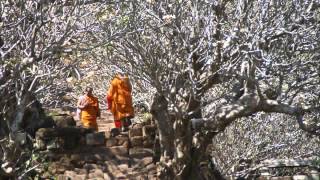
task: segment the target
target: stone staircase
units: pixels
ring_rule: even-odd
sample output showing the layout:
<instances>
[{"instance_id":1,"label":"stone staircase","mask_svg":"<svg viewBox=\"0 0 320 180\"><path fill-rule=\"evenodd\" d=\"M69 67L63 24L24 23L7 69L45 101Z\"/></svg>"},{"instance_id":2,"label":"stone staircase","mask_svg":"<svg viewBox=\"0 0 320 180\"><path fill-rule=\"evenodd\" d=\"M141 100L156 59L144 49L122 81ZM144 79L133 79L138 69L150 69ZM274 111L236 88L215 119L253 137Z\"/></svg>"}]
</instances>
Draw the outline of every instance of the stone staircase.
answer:
<instances>
[{"instance_id":1,"label":"stone staircase","mask_svg":"<svg viewBox=\"0 0 320 180\"><path fill-rule=\"evenodd\" d=\"M98 124L99 133L94 133L89 143L88 142L88 137L80 140L80 144L75 148L68 150L60 150L50 151L47 154L51 162L48 168L48 174L41 177L48 180L50 176L54 175L57 180L65 180L69 179L74 180L84 180L121 179L147 179L149 180L156 179L156 166L154 162L153 150L152 150L154 140L150 139L155 134L155 127L151 125L144 126L140 124L133 125L128 132L120 133L113 137L111 132L114 128L113 118L111 114L103 111L101 118L97 120ZM76 121L77 126L82 122ZM102 134L105 139L101 140L101 136Z\"/></svg>"}]
</instances>

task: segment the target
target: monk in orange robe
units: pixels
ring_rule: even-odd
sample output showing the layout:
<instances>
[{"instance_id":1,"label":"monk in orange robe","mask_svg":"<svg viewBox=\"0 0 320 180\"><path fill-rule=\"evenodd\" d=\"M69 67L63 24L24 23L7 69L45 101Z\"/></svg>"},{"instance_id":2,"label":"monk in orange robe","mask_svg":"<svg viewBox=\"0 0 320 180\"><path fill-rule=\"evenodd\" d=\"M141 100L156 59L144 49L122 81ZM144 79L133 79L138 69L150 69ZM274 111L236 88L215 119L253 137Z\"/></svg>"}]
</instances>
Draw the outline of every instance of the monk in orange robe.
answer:
<instances>
[{"instance_id":1,"label":"monk in orange robe","mask_svg":"<svg viewBox=\"0 0 320 180\"><path fill-rule=\"evenodd\" d=\"M132 103L132 97L131 93L132 91L132 87L129 79L127 75L121 73L117 75L116 75L114 79L112 81L107 93L106 98L108 105L108 110L109 108L112 114L113 114L114 118L115 127L117 128L121 128L122 132L128 130L128 127L131 123L131 118L134 117L134 111Z\"/></svg>"},{"instance_id":2,"label":"monk in orange robe","mask_svg":"<svg viewBox=\"0 0 320 180\"><path fill-rule=\"evenodd\" d=\"M82 123L85 128L91 128L97 131L98 130L97 121L97 117L100 117L100 112L98 99L97 98L93 96L92 91L94 90L90 87L87 87L85 90L85 95L80 99L79 100L77 104L77 107L81 110L80 117Z\"/></svg>"}]
</instances>

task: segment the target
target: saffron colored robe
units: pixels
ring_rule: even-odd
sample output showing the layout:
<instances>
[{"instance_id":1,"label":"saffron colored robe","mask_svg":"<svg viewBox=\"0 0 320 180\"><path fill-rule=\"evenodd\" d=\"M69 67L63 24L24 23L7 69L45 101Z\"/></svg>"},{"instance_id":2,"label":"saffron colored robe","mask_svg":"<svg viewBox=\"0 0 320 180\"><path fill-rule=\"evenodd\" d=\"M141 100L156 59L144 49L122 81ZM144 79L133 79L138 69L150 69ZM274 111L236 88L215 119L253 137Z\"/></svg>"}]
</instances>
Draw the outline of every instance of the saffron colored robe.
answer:
<instances>
[{"instance_id":1,"label":"saffron colored robe","mask_svg":"<svg viewBox=\"0 0 320 180\"><path fill-rule=\"evenodd\" d=\"M96 121L98 116L99 116L100 111L99 108L99 103L97 98L93 96L85 96L82 103L88 103L88 105L84 108L81 111L81 121L84 127L88 128L92 128L96 130L98 130L97 121Z\"/></svg>"},{"instance_id":2,"label":"saffron colored robe","mask_svg":"<svg viewBox=\"0 0 320 180\"><path fill-rule=\"evenodd\" d=\"M111 82L106 98L108 103L108 109L110 109L114 117L115 125L118 128L122 127L121 126L121 120L127 117L132 118L134 115L134 111L132 103L132 94L131 96L132 87L129 79L128 76L120 77L122 76L117 75Z\"/></svg>"}]
</instances>

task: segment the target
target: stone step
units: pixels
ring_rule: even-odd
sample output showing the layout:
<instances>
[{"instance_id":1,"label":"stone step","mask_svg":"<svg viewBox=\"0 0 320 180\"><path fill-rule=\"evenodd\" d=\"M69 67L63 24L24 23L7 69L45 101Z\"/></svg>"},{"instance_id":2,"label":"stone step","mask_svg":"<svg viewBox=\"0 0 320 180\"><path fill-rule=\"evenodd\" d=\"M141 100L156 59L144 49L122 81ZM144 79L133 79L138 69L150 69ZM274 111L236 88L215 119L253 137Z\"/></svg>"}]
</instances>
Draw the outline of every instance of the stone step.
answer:
<instances>
[{"instance_id":1,"label":"stone step","mask_svg":"<svg viewBox=\"0 0 320 180\"><path fill-rule=\"evenodd\" d=\"M55 152L56 155L63 154L71 154L69 155L76 154L93 154L98 155L96 154L111 156L113 155L122 156L128 157L129 153L128 149L127 147L119 146L108 147L104 146L84 146L75 149L69 150L65 150L62 152Z\"/></svg>"},{"instance_id":2,"label":"stone step","mask_svg":"<svg viewBox=\"0 0 320 180\"><path fill-rule=\"evenodd\" d=\"M126 136L121 135L114 137L110 136L106 138L106 146L109 147L117 146L121 146L129 148L130 142L129 143L129 138Z\"/></svg>"},{"instance_id":3,"label":"stone step","mask_svg":"<svg viewBox=\"0 0 320 180\"><path fill-rule=\"evenodd\" d=\"M116 126L112 123L101 124L97 123L98 127L114 127Z\"/></svg>"},{"instance_id":4,"label":"stone step","mask_svg":"<svg viewBox=\"0 0 320 180\"><path fill-rule=\"evenodd\" d=\"M98 119L97 122L98 124L103 123L114 123L114 120L112 119Z\"/></svg>"},{"instance_id":5,"label":"stone step","mask_svg":"<svg viewBox=\"0 0 320 180\"><path fill-rule=\"evenodd\" d=\"M153 154L153 150L149 148L134 147L129 149L129 154L130 158L143 159L141 158L148 157L152 157L154 153Z\"/></svg>"}]
</instances>

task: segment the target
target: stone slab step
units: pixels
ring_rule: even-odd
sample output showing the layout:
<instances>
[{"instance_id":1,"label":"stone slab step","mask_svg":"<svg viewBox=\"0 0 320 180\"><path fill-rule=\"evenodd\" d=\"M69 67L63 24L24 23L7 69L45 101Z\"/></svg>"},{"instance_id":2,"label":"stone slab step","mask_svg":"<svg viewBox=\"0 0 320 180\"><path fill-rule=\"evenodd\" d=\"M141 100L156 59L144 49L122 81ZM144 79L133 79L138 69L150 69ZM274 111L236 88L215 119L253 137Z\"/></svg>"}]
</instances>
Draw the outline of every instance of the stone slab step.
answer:
<instances>
[{"instance_id":1,"label":"stone slab step","mask_svg":"<svg viewBox=\"0 0 320 180\"><path fill-rule=\"evenodd\" d=\"M103 123L114 123L113 119L98 119L97 122L98 124Z\"/></svg>"},{"instance_id":2,"label":"stone slab step","mask_svg":"<svg viewBox=\"0 0 320 180\"><path fill-rule=\"evenodd\" d=\"M153 154L154 154L152 149L148 148L134 147L129 149L129 154L130 158L134 158L141 159L147 157L153 156Z\"/></svg>"},{"instance_id":3,"label":"stone slab step","mask_svg":"<svg viewBox=\"0 0 320 180\"><path fill-rule=\"evenodd\" d=\"M86 154L84 153L91 154L98 154L115 155L128 156L129 152L127 147L119 146L108 147L104 146L84 146L82 147L70 150L65 150L61 152L56 151L58 152L51 153L56 155L63 154L67 154L65 155L72 154Z\"/></svg>"}]
</instances>

